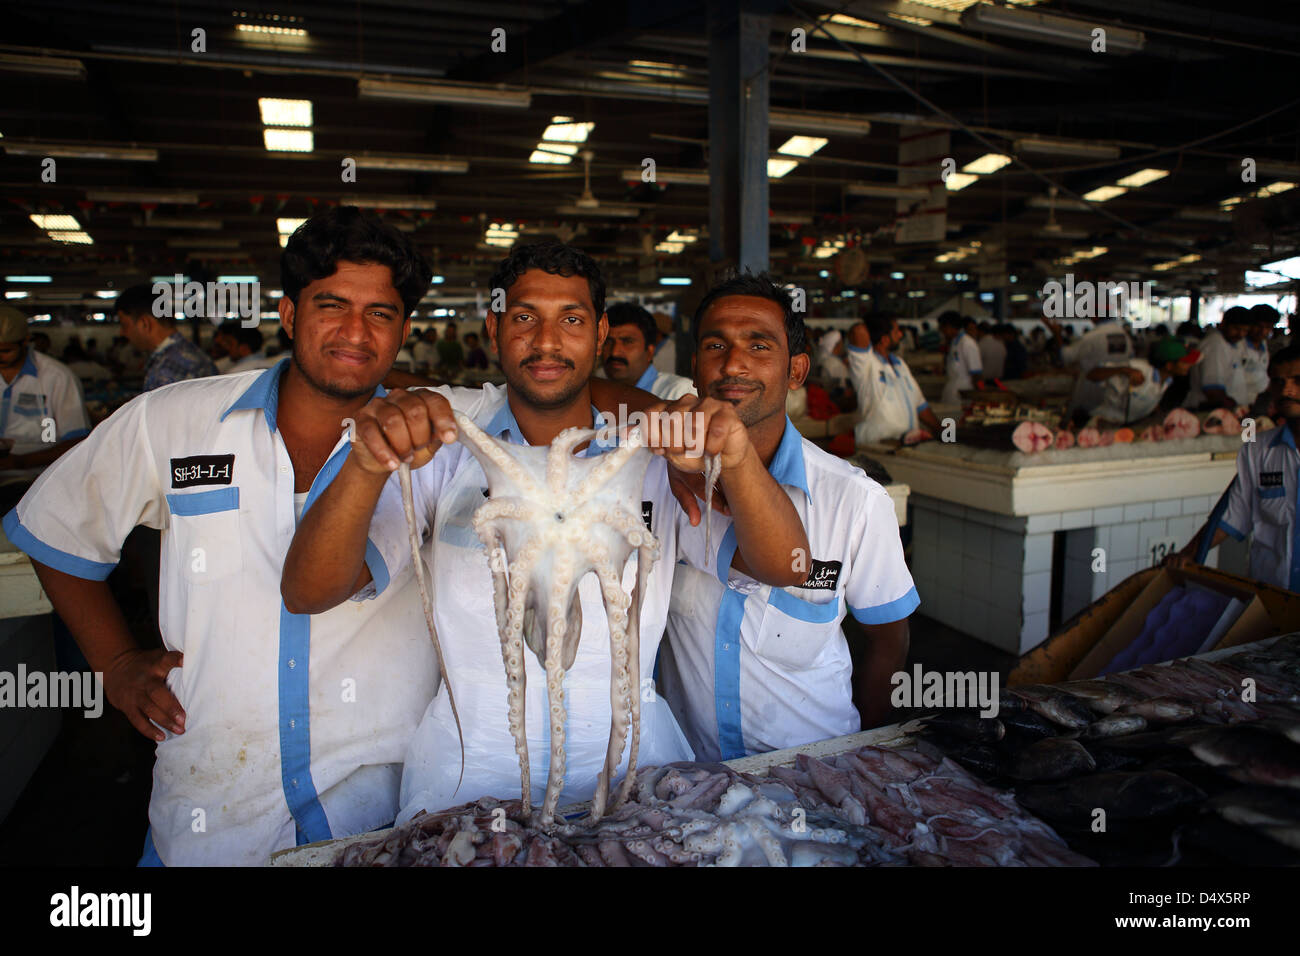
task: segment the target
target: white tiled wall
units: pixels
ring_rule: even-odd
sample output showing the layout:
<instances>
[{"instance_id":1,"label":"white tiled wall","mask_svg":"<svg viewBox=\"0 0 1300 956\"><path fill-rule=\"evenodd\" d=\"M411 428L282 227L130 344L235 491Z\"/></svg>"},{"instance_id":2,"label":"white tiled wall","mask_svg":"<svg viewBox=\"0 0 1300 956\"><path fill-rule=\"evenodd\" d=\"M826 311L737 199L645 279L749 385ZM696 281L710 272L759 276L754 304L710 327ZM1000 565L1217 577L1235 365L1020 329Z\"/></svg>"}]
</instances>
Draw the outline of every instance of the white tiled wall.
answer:
<instances>
[{"instance_id":1,"label":"white tiled wall","mask_svg":"<svg viewBox=\"0 0 1300 956\"><path fill-rule=\"evenodd\" d=\"M1207 495L1014 518L959 505L913 493L912 570L921 600L921 612L957 629L1014 653L1025 653L1048 636L1054 534L1066 533L1061 616L1065 621L1135 572L1151 565L1150 543L1172 539L1181 548L1203 523L1215 501ZM1095 548L1105 551L1105 571L1093 571ZM1211 551L1209 563L1214 566L1217 554Z\"/></svg>"}]
</instances>

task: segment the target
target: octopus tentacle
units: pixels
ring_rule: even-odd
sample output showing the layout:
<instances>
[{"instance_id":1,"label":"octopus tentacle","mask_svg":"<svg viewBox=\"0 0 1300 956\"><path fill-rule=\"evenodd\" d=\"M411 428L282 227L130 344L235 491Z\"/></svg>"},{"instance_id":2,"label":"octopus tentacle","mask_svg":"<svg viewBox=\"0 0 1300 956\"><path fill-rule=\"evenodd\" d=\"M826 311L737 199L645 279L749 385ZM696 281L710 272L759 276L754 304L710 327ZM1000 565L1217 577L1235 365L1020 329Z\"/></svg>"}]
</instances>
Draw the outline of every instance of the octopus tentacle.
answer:
<instances>
[{"instance_id":1,"label":"octopus tentacle","mask_svg":"<svg viewBox=\"0 0 1300 956\"><path fill-rule=\"evenodd\" d=\"M447 689L449 702L457 728L461 758L460 775L458 779L457 790L463 781L465 765L464 735L449 675L447 671L434 619L431 594L424 576L424 567L421 555L421 542L415 515L411 470L409 464L403 463L399 469L399 483L408 532L408 538L412 559L412 569L417 581L422 608L428 631L434 645L440 676Z\"/></svg>"},{"instance_id":2,"label":"octopus tentacle","mask_svg":"<svg viewBox=\"0 0 1300 956\"><path fill-rule=\"evenodd\" d=\"M596 821L604 814L611 781L617 770L626 741L632 690L630 685L627 635L628 621L624 610L628 600L620 581L610 565L607 563L597 568L608 618L611 653L611 728L605 761L598 778L597 790L592 802L591 818Z\"/></svg>"},{"instance_id":3,"label":"octopus tentacle","mask_svg":"<svg viewBox=\"0 0 1300 956\"><path fill-rule=\"evenodd\" d=\"M711 545L712 513L712 500L715 487L721 472L721 455L705 455L704 479L705 483L704 517L705 525L705 545L706 561L711 559L713 554Z\"/></svg>"},{"instance_id":4,"label":"octopus tentacle","mask_svg":"<svg viewBox=\"0 0 1300 956\"><path fill-rule=\"evenodd\" d=\"M552 494L563 494L567 482L574 448L584 441L594 437L596 433L594 429L569 428L562 431L551 443L547 461L547 485Z\"/></svg>"},{"instance_id":5,"label":"octopus tentacle","mask_svg":"<svg viewBox=\"0 0 1300 956\"><path fill-rule=\"evenodd\" d=\"M522 809L526 818L531 816L531 773L526 731L526 714L524 708L526 688L526 667L524 657L523 626L524 610L527 595L524 583L533 567L529 559L521 558L516 561L507 589L504 571L500 573L502 589L505 593L506 610L503 617L498 618L500 637L508 690L508 719L509 729L513 736L520 767Z\"/></svg>"},{"instance_id":6,"label":"octopus tentacle","mask_svg":"<svg viewBox=\"0 0 1300 956\"><path fill-rule=\"evenodd\" d=\"M539 824L544 827L551 826L563 786L566 764L565 737L566 708L563 682L565 673L562 663L567 608L560 601L552 601L548 607L547 635L545 651L545 663L551 731L551 743L547 785ZM566 591L573 571L566 561L561 560L555 567L555 593Z\"/></svg>"},{"instance_id":7,"label":"octopus tentacle","mask_svg":"<svg viewBox=\"0 0 1300 956\"><path fill-rule=\"evenodd\" d=\"M459 439L465 442L467 448L481 460L486 459L502 472L507 479L525 496L539 498L544 497L544 489L525 469L519 461L509 455L499 443L484 432L468 417L460 413L455 413L455 419L458 429Z\"/></svg>"},{"instance_id":8,"label":"octopus tentacle","mask_svg":"<svg viewBox=\"0 0 1300 956\"><path fill-rule=\"evenodd\" d=\"M655 541L653 546L642 545L637 551L637 580L630 600L629 621L627 631L627 645L629 660L629 679L632 691L631 701L631 742L627 772L619 789L613 809L622 806L627 799L635 782L640 740L640 707L641 699L640 676L640 625L641 609L648 582L650 568L658 556L659 546Z\"/></svg>"}]
</instances>

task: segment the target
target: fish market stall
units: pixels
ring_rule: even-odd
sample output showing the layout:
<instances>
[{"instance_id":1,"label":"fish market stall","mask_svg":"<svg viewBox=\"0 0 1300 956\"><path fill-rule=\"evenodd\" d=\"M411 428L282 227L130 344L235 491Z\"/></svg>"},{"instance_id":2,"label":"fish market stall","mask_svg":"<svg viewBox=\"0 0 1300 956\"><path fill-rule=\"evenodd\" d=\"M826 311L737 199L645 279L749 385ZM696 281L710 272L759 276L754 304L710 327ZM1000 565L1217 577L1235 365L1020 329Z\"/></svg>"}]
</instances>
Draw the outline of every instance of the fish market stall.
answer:
<instances>
[{"instance_id":1,"label":"fish market stall","mask_svg":"<svg viewBox=\"0 0 1300 956\"><path fill-rule=\"evenodd\" d=\"M1087 448L1050 449L1034 453L935 441L905 447L871 446L863 450L882 461L894 479L909 486L912 529L912 571L926 615L1014 654L1024 654L1048 636L1053 574L1061 574L1060 619L1065 620L1135 572L1159 563L1166 554L1183 546L1200 527L1235 473L1235 457L1242 441L1237 435L1203 435L1191 438ZM1064 549L1057 551L1054 538L1064 533Z\"/></svg>"},{"instance_id":2,"label":"fish market stall","mask_svg":"<svg viewBox=\"0 0 1300 956\"><path fill-rule=\"evenodd\" d=\"M483 800L413 820L404 827L282 851L272 858L271 866L367 865L1014 865L1279 865L1300 863L1300 633L1094 679L1055 685L1014 685L1000 695L996 717L947 708L898 725L722 764L682 764L641 770L630 802L594 825L582 820L586 806L570 807L544 832L520 818L518 801Z\"/></svg>"}]
</instances>

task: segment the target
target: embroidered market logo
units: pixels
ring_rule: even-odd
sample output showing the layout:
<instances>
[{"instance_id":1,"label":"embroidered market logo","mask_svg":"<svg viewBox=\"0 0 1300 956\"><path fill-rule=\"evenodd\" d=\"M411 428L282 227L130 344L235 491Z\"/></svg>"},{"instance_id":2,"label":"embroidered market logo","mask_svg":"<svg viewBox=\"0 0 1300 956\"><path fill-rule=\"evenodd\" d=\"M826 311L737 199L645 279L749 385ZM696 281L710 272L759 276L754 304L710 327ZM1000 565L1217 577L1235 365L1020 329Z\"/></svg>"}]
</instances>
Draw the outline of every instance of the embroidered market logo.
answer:
<instances>
[{"instance_id":1,"label":"embroidered market logo","mask_svg":"<svg viewBox=\"0 0 1300 956\"><path fill-rule=\"evenodd\" d=\"M1064 282L1049 280L1039 292L1042 300L1044 318L1096 319L1113 318L1122 320L1128 317L1135 328L1147 328L1151 323L1154 281L1109 282L1077 281L1072 273L1064 276Z\"/></svg>"},{"instance_id":2,"label":"embroidered market logo","mask_svg":"<svg viewBox=\"0 0 1300 956\"><path fill-rule=\"evenodd\" d=\"M54 672L28 671L25 664L19 663L15 671L0 671L0 709L43 708L60 708L81 709L87 718L98 718L103 712L103 689L101 675L88 672Z\"/></svg>"},{"instance_id":3,"label":"embroidered market logo","mask_svg":"<svg viewBox=\"0 0 1300 956\"><path fill-rule=\"evenodd\" d=\"M152 311L155 317L183 315L187 318L206 318L215 325L229 318L238 318L243 327L256 327L260 322L261 287L259 280L243 281L211 281L204 283L188 280L181 274L175 274L170 282L160 281L154 283L151 291L154 296Z\"/></svg>"}]
</instances>

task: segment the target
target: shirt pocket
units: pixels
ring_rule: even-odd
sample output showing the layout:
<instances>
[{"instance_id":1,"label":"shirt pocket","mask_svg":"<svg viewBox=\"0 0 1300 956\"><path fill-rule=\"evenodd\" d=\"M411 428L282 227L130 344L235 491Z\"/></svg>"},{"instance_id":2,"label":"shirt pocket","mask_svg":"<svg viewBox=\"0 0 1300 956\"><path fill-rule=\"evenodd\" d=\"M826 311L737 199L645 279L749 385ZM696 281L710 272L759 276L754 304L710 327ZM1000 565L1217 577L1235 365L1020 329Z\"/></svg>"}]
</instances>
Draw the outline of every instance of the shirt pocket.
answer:
<instances>
[{"instance_id":1,"label":"shirt pocket","mask_svg":"<svg viewBox=\"0 0 1300 956\"><path fill-rule=\"evenodd\" d=\"M827 602L815 602L804 599L781 589L773 588L770 592L753 649L756 655L790 671L801 671L811 669L838 632L839 608L839 594L832 592Z\"/></svg>"},{"instance_id":2,"label":"shirt pocket","mask_svg":"<svg viewBox=\"0 0 1300 956\"><path fill-rule=\"evenodd\" d=\"M171 517L168 533L172 540L171 558L179 570L179 577L188 583L201 586L224 580L242 571L242 544L239 517L239 487L232 486L206 491L166 495Z\"/></svg>"},{"instance_id":3,"label":"shirt pocket","mask_svg":"<svg viewBox=\"0 0 1300 956\"><path fill-rule=\"evenodd\" d=\"M1291 503L1287 496L1285 488L1280 486L1257 488L1258 506L1262 520L1268 524L1279 527L1286 528L1290 526L1292 516ZM1250 529L1240 529L1246 531Z\"/></svg>"}]
</instances>

